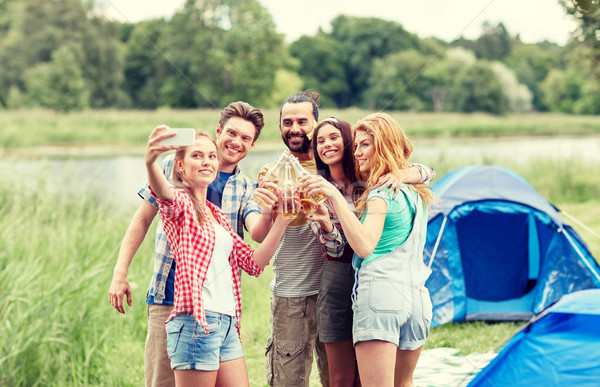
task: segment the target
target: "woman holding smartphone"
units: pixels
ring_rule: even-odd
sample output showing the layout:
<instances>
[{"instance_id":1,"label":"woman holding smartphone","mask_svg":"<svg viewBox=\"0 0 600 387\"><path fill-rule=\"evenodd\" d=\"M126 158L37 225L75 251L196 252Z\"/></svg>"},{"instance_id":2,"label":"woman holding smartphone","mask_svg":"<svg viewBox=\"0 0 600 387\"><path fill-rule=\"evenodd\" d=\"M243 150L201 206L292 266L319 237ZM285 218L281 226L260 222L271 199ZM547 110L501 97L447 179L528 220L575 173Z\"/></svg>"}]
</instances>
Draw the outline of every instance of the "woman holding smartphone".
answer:
<instances>
[{"instance_id":1,"label":"woman holding smartphone","mask_svg":"<svg viewBox=\"0 0 600 387\"><path fill-rule=\"evenodd\" d=\"M145 160L152 194L157 200L166 235L176 261L174 306L166 324L167 337L166 346L177 386L248 386L249 382L240 340L241 290L240 269L254 276L258 276L274 254L285 228L290 221L278 216L267 236L255 251L233 230L227 218L219 208L206 200L208 186L214 181L219 168L216 142L205 133L197 132L193 145L181 147L163 144L164 139L175 136L166 126L159 126L150 134L146 149ZM161 153L176 149L173 171L174 187L170 185L156 161Z\"/></svg>"},{"instance_id":2,"label":"woman holding smartphone","mask_svg":"<svg viewBox=\"0 0 600 387\"><path fill-rule=\"evenodd\" d=\"M386 113L375 113L357 122L354 135L356 172L366 188L356 203L358 219L339 190L323 177L308 177L303 179L303 187L310 194L319 192L325 195L343 230L347 241L354 251L353 266L356 272L353 296L353 338L362 386L412 386L413 373L422 348L428 336L432 310L430 298L424 284L430 273L422 259L427 220L426 210L434 195L424 184L402 185L400 195L379 191L377 187L381 177L389 173L398 174L410 167L408 160L413 148L411 143L395 121Z\"/></svg>"}]
</instances>

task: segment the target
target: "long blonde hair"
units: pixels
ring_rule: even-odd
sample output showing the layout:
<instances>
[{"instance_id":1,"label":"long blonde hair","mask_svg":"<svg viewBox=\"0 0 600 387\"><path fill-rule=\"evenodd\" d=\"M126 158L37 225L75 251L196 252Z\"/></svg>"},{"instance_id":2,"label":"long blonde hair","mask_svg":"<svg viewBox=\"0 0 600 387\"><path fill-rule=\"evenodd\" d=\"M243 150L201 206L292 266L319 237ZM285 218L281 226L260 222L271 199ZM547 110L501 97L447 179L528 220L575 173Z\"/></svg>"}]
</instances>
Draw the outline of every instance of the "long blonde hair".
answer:
<instances>
[{"instance_id":1,"label":"long blonde hair","mask_svg":"<svg viewBox=\"0 0 600 387\"><path fill-rule=\"evenodd\" d=\"M388 173L398 174L401 169L410 168L410 164L408 160L413 150L413 146L409 139L397 123L388 114L380 112L368 115L359 121L356 125L354 131L355 137L358 132L365 132L372 138L375 149L374 161L370 170L366 173L361 173L357 163L355 166L356 175L364 182L366 189L356 203L357 212L360 217L365 210L368 194L375 185L380 177ZM428 206L431 204L434 198L433 192L424 184L409 184L408 187L419 194L424 203Z\"/></svg>"},{"instance_id":2,"label":"long blonde hair","mask_svg":"<svg viewBox=\"0 0 600 387\"><path fill-rule=\"evenodd\" d=\"M198 221L201 226L204 222L206 217L201 208L201 205L199 201L196 197L195 192L186 176L178 167L178 161L182 164L186 153L190 146L186 147L181 147L177 149L174 160L173 177L173 184L175 188L179 188L184 190L191 200L194 206ZM195 142L200 138L207 138L217 147L215 140L207 133L198 131L197 133L196 131Z\"/></svg>"}]
</instances>

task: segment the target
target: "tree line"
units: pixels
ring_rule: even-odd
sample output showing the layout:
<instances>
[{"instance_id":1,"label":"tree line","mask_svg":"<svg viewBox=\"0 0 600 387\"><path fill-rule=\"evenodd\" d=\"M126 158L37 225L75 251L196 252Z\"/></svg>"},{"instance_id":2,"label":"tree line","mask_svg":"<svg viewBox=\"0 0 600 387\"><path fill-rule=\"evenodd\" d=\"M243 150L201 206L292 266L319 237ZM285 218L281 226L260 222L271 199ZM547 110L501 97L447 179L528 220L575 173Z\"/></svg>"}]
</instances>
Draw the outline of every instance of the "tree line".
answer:
<instances>
[{"instance_id":1,"label":"tree line","mask_svg":"<svg viewBox=\"0 0 600 387\"><path fill-rule=\"evenodd\" d=\"M598 7L582 11L577 1L560 0L569 13L581 20L579 34L564 47L548 41L528 45L509 33L503 24L484 23L482 33L476 40L460 38L450 42L435 38L423 39L405 30L401 24L376 18L339 16L332 20L330 31L302 37L288 45L277 31L271 15L257 0L190 0L169 19L161 18L132 23L112 21L103 16L101 3L91 0L0 0L0 106L7 108L45 107L61 111L109 108L137 109L221 107L234 100L245 100L257 106L278 106L286 96L300 89L312 88L321 92L322 107L341 108L355 106L369 109L505 113L512 112L547 111L580 114L600 114L600 83L597 70L600 48Z\"/></svg>"}]
</instances>

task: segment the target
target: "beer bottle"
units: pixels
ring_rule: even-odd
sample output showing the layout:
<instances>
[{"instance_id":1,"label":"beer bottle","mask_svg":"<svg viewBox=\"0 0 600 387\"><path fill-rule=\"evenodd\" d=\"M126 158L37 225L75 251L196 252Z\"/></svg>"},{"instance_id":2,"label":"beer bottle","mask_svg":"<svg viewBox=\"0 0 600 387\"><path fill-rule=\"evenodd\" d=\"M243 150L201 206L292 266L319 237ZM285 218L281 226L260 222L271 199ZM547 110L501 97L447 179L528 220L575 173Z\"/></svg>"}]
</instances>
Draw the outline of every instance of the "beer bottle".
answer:
<instances>
[{"instance_id":1,"label":"beer bottle","mask_svg":"<svg viewBox=\"0 0 600 387\"><path fill-rule=\"evenodd\" d=\"M282 195L282 211L283 217L289 219L293 219L297 217L299 213L299 209L294 199L294 195L296 188L296 184L294 178L293 179L292 167L289 161L286 161L284 164L283 176L279 183Z\"/></svg>"},{"instance_id":2,"label":"beer bottle","mask_svg":"<svg viewBox=\"0 0 600 387\"><path fill-rule=\"evenodd\" d=\"M322 203L327 197L320 193L313 194L309 197L302 189L299 193L302 206L305 212L310 213L316 211L318 205ZM313 175L303 167L295 156L290 155L289 159L292 166L296 181L305 175Z\"/></svg>"},{"instance_id":3,"label":"beer bottle","mask_svg":"<svg viewBox=\"0 0 600 387\"><path fill-rule=\"evenodd\" d=\"M290 155L289 151L285 150L282 154L276 163L272 167L268 169L264 176L260 181L259 188L264 188L266 182L271 182L277 185L282 178L284 166L286 161ZM270 186L266 186L266 188L275 194L277 193L274 188Z\"/></svg>"}]
</instances>

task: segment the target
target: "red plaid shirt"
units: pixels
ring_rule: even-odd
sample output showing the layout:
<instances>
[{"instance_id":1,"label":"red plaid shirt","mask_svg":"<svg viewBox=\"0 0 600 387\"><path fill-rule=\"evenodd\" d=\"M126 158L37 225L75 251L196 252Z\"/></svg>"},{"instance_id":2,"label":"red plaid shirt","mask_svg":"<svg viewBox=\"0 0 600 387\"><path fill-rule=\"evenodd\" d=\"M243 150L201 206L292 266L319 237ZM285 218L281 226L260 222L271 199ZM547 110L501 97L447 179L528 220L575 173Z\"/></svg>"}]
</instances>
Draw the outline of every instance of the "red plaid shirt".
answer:
<instances>
[{"instance_id":1,"label":"red plaid shirt","mask_svg":"<svg viewBox=\"0 0 600 387\"><path fill-rule=\"evenodd\" d=\"M175 189L173 200L158 200L160 215L164 225L164 230L176 261L174 308L167 321L171 319L178 313L186 313L193 314L196 320L204 327L206 334L209 334L201 295L208 268L213 254L215 243L215 232L210 220L206 217L203 225L199 224L192 201L183 189ZM254 251L232 228L227 218L219 208L207 200L206 205L201 208L205 215L209 209L219 223L230 233L233 239L233 248L229 260L231 267L233 279L233 288L236 304L237 329L240 334L241 300L241 281L239 268L254 276L258 276L264 270L257 266L253 258Z\"/></svg>"}]
</instances>

